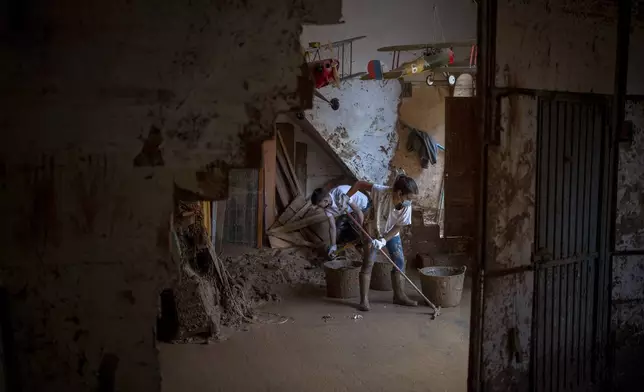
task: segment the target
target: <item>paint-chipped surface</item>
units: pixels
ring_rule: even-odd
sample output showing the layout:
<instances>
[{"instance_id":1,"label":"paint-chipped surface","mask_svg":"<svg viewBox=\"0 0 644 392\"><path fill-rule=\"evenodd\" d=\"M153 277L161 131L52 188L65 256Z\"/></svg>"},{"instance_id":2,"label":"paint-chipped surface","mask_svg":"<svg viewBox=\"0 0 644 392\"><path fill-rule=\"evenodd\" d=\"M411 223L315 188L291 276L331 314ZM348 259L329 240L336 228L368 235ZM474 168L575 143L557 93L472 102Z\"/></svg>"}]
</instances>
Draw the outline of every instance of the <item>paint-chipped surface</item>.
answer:
<instances>
[{"instance_id":1,"label":"paint-chipped surface","mask_svg":"<svg viewBox=\"0 0 644 392\"><path fill-rule=\"evenodd\" d=\"M627 119L633 121L633 141L629 144L622 144L620 148L617 201L618 210L616 224L617 250L623 250L644 249L644 104L629 102L626 107Z\"/></svg>"},{"instance_id":2,"label":"paint-chipped surface","mask_svg":"<svg viewBox=\"0 0 644 392\"><path fill-rule=\"evenodd\" d=\"M409 128L402 125L398 127L399 141L395 155L392 161L393 166L405 170L406 174L415 179L419 188L419 196L417 204L425 210L432 219L432 222L437 222L441 191L445 162L445 153L439 150L436 164L423 169L421 165L419 156L416 151L408 151L407 146L408 137L410 132ZM400 122L429 134L438 144L445 145L445 98L449 93L447 89L432 87L417 87L413 89L412 97L403 99L400 109Z\"/></svg>"},{"instance_id":3,"label":"paint-chipped surface","mask_svg":"<svg viewBox=\"0 0 644 392\"><path fill-rule=\"evenodd\" d=\"M299 39L302 21L332 23L340 19L340 2L237 0L222 2L189 1L185 2L96 1L44 3L34 8L13 7L2 24L6 47L0 54L4 70L0 77L4 90L0 123L8 141L0 146L3 166L0 191L2 264L0 272L9 294L23 391L160 391L160 376L154 333L159 293L176 278L176 267L170 259L168 234L175 184L208 198L226 197L226 169L245 163L247 145L269 134L276 113L299 106L298 85L301 62Z\"/></svg>"},{"instance_id":4,"label":"paint-chipped surface","mask_svg":"<svg viewBox=\"0 0 644 392\"><path fill-rule=\"evenodd\" d=\"M502 114L501 145L492 147L489 152L487 247L488 271L530 265L532 245L534 237L534 218L536 151L535 147L537 106L535 98L510 98ZM532 309L533 276L531 272L510 275L500 278L488 278L486 282L483 333L483 349L484 379L489 391L524 390L528 379ZM511 349L510 339L516 329L518 337L518 345Z\"/></svg>"},{"instance_id":5,"label":"paint-chipped surface","mask_svg":"<svg viewBox=\"0 0 644 392\"><path fill-rule=\"evenodd\" d=\"M335 112L327 103L315 98L313 109L306 112L306 116L314 127L324 138L357 178L378 183L386 183L390 175L390 162L394 155L398 141L396 126L398 118L398 109L401 90L400 82L392 80L386 82L351 80L343 82L340 88L328 87L322 89L321 93L329 99L337 97L340 101L340 108Z\"/></svg>"},{"instance_id":6,"label":"paint-chipped surface","mask_svg":"<svg viewBox=\"0 0 644 392\"><path fill-rule=\"evenodd\" d=\"M644 359L644 255L617 257L613 260L612 324L615 337L615 383L618 391L628 391L641 386L644 381L640 365ZM633 139L631 143L620 144L618 177L616 235L616 251L632 251L644 249L644 103L626 102L626 119L632 121L634 126Z\"/></svg>"}]
</instances>

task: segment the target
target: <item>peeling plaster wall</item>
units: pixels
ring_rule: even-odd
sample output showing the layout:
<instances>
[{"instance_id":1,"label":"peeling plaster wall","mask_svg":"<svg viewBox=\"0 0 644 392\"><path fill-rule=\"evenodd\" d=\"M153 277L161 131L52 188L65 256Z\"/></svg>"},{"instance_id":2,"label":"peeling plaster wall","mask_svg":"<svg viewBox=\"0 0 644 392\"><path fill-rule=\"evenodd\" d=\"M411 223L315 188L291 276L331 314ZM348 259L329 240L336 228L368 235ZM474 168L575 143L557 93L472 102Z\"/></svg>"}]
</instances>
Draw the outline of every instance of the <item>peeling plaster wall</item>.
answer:
<instances>
[{"instance_id":1,"label":"peeling plaster wall","mask_svg":"<svg viewBox=\"0 0 644 392\"><path fill-rule=\"evenodd\" d=\"M487 237L487 251L488 269L502 269L527 265L531 263L532 244L534 239L536 151L535 147L537 100L532 98L518 97L511 99L502 116L503 131L499 145L490 149L488 166L489 174L488 178ZM487 279L485 289L485 310L483 332L483 348L484 380L497 380L489 384L490 391L527 390L526 386L529 362L532 309L533 273L514 274L494 279ZM522 363L516 363L508 349L508 336L512 329L518 329L520 355L523 359ZM508 388L509 384L519 389Z\"/></svg>"},{"instance_id":2,"label":"peeling plaster wall","mask_svg":"<svg viewBox=\"0 0 644 392\"><path fill-rule=\"evenodd\" d=\"M524 2L504 0L498 2L497 43L497 86L504 86L581 92L612 93L613 85L616 28L614 3L586 2L581 1L551 2L543 0ZM536 101L531 98L514 97L503 101L501 144L490 148L489 156L486 269L492 270L523 266L530 263L534 237ZM521 272L504 277L486 279L483 324L483 381L488 391L528 390L529 361L532 315L533 276L531 272ZM517 328L522 364L510 358L508 338L511 328Z\"/></svg>"},{"instance_id":3,"label":"peeling plaster wall","mask_svg":"<svg viewBox=\"0 0 644 392\"><path fill-rule=\"evenodd\" d=\"M170 261L168 229L175 183L212 198L226 198L227 168L245 163L245 145L269 135L276 113L298 106L297 86L300 69L299 38L302 22L334 23L340 19L340 1L248 1L206 2L99 1L44 3L39 7L13 7L1 25L5 48L0 52L3 71L0 75L3 90L0 120L6 138L1 148L0 197L3 221L1 236L3 255L0 273L10 295L11 318L16 334L17 364L24 391L85 391L89 390L160 391L160 375L154 336L158 294L176 275L177 266ZM210 166L215 183L206 189L196 172Z\"/></svg>"},{"instance_id":4,"label":"peeling plaster wall","mask_svg":"<svg viewBox=\"0 0 644 392\"><path fill-rule=\"evenodd\" d=\"M337 98L341 101L339 110L335 111L326 103L316 99L312 110L305 111L306 116L313 126L328 142L331 147L345 163L358 179L381 183L386 183L390 175L390 162L394 154L399 139L396 129L400 99L401 87L398 81L377 82L369 81L352 80L342 83L341 88L325 87L321 91L328 99Z\"/></svg>"},{"instance_id":5,"label":"peeling plaster wall","mask_svg":"<svg viewBox=\"0 0 644 392\"><path fill-rule=\"evenodd\" d=\"M632 256L616 257L613 261L613 267L612 320L615 337L615 382L617 391L627 391L642 385L644 378L639 365L644 361L644 256ZM617 205L616 251L644 250L644 104L629 102L627 106L627 119L634 122L634 136L631 144L622 144L620 148Z\"/></svg>"},{"instance_id":6,"label":"peeling plaster wall","mask_svg":"<svg viewBox=\"0 0 644 392\"><path fill-rule=\"evenodd\" d=\"M406 173L415 179L420 191L418 205L433 217L437 216L445 162L445 153L439 150L437 163L425 169L421 167L418 153L414 151L408 151L407 146L409 131L407 127L402 126L398 128L399 140L395 155L392 161L392 166L404 169ZM431 135L436 142L445 146L445 97L449 94L448 89L436 87L421 87L413 87L412 97L402 99L399 116L401 122Z\"/></svg>"}]
</instances>

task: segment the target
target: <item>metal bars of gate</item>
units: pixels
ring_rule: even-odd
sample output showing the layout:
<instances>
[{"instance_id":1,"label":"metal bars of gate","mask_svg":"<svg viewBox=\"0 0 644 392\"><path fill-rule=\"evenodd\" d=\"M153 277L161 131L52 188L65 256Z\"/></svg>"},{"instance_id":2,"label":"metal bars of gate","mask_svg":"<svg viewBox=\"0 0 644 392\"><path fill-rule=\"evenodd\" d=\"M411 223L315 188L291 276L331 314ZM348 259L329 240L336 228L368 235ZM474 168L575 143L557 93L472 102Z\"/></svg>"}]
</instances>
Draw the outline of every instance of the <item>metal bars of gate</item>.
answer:
<instances>
[{"instance_id":1,"label":"metal bars of gate","mask_svg":"<svg viewBox=\"0 0 644 392\"><path fill-rule=\"evenodd\" d=\"M604 315L606 311L597 307L604 303L599 289L607 278L601 255L600 239L602 181L606 164L607 105L604 99L570 100L540 98L538 107L535 253L533 268L535 272L532 345L532 391L582 391L597 382L595 362L599 360L601 342L598 335L598 315Z\"/></svg>"}]
</instances>

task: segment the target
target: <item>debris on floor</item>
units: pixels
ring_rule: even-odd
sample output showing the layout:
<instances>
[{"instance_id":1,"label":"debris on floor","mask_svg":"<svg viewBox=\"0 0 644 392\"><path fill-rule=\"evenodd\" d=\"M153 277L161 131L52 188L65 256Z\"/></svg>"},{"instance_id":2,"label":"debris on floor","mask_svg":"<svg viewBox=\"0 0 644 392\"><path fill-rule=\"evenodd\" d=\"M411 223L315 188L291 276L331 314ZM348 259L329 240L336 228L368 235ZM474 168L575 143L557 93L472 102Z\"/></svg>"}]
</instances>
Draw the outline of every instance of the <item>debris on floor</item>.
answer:
<instances>
[{"instance_id":1,"label":"debris on floor","mask_svg":"<svg viewBox=\"0 0 644 392\"><path fill-rule=\"evenodd\" d=\"M173 340L184 340L198 338L219 338L222 326L234 327L253 321L253 311L252 304L247 298L243 285L230 275L225 265L217 255L203 225L203 212L199 202L180 202L173 217L171 233L174 241L173 257L177 263L180 274L180 278L173 291L176 297L177 317L178 328Z\"/></svg>"},{"instance_id":2,"label":"debris on floor","mask_svg":"<svg viewBox=\"0 0 644 392\"><path fill-rule=\"evenodd\" d=\"M281 317L278 321L257 316L256 309L264 304L281 300L278 291L285 285L307 284L320 287L325 284L324 272L321 267L326 259L313 248L259 249L249 248L242 254L227 257L217 255L203 224L202 210L199 202L186 203L182 202L178 206L173 222L174 256L180 271L180 278L172 290L176 298L177 332L172 341L197 341L201 339L221 339L222 328L243 329L246 325L263 323L282 324L289 320ZM341 257L356 262L361 261L360 252L352 246L346 246Z\"/></svg>"},{"instance_id":3,"label":"debris on floor","mask_svg":"<svg viewBox=\"0 0 644 392\"><path fill-rule=\"evenodd\" d=\"M266 303L280 300L280 296L276 293L275 286L283 284L309 284L318 286L324 284L324 274L320 266L323 261L314 250L306 248L276 249L263 248L235 257L229 257L225 259L225 264L231 276L242 285L247 297L255 308Z\"/></svg>"}]
</instances>

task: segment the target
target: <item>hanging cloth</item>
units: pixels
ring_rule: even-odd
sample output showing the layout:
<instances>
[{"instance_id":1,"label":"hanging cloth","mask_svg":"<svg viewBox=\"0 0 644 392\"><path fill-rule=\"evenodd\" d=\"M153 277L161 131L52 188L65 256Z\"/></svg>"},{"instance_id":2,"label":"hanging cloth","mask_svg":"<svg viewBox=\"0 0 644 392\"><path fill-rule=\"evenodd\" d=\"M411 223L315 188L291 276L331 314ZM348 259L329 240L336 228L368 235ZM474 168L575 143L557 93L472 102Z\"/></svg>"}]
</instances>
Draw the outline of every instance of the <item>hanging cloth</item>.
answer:
<instances>
[{"instance_id":1,"label":"hanging cloth","mask_svg":"<svg viewBox=\"0 0 644 392\"><path fill-rule=\"evenodd\" d=\"M416 151L419 155L421 166L425 169L429 167L429 164L435 165L437 162L437 146L432 137L428 134L403 123L404 126L409 130L407 146L408 151Z\"/></svg>"}]
</instances>

